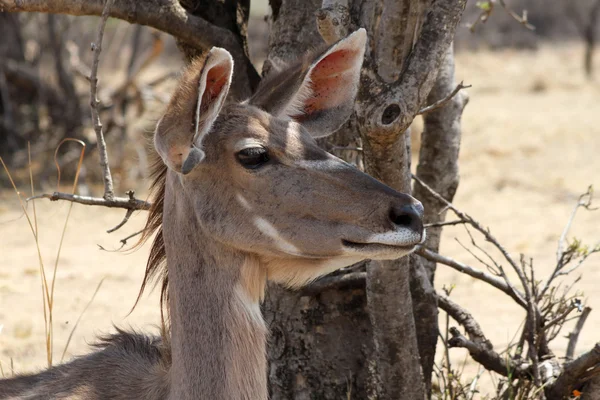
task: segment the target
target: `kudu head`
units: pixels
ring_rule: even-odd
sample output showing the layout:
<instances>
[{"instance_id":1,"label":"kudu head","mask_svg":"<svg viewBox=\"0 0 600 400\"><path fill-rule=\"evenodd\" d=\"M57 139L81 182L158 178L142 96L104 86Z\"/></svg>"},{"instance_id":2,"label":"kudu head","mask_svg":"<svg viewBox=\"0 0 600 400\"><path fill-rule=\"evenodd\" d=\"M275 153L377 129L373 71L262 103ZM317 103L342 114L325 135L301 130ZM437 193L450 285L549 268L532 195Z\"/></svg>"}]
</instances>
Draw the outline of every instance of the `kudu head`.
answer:
<instances>
[{"instance_id":1,"label":"kudu head","mask_svg":"<svg viewBox=\"0 0 600 400\"><path fill-rule=\"evenodd\" d=\"M267 78L249 100L241 102L225 102L232 79L233 59L225 49L213 48L204 59L195 61L187 68L164 116L158 124L154 139L156 148L174 179L190 201L189 218L195 218L205 237L255 258L271 280L298 286L338 268L365 259L395 259L410 253L424 238L421 203L410 196L397 192L320 148L314 140L336 131L352 114L366 42L366 31L360 29L334 45Z\"/></svg>"}]
</instances>

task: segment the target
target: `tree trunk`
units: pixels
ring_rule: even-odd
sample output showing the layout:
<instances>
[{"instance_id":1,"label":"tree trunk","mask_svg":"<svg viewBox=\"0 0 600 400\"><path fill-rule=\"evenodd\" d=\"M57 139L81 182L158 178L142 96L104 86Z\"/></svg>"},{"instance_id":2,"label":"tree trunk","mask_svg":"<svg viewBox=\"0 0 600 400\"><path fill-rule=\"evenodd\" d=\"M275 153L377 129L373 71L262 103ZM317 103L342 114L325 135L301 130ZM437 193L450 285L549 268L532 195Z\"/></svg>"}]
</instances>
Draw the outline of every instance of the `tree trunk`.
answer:
<instances>
[{"instance_id":1,"label":"tree trunk","mask_svg":"<svg viewBox=\"0 0 600 400\"><path fill-rule=\"evenodd\" d=\"M269 380L270 396L271 400L303 399L365 399L372 398L373 392L372 358L373 350L371 325L367 314L364 273L359 279L327 289L314 292L310 289L296 292L288 291L276 285L270 285L265 304L265 318L271 331L269 343Z\"/></svg>"},{"instance_id":2,"label":"tree trunk","mask_svg":"<svg viewBox=\"0 0 600 400\"><path fill-rule=\"evenodd\" d=\"M443 106L424 115L424 130L422 134L419 161L416 171L417 176L451 202L459 183L458 160L461 132L461 116L468 97L461 90ZM422 368L428 392L431 391L431 379L438 336L438 321L437 302L433 286L436 264L419 257L413 257L411 265L411 289L414 314L420 316L415 320ZM429 105L446 97L455 89L453 48L449 47L438 75L436 82L427 99ZM435 200L429 192L419 185L415 184L413 194L423 203L425 211L424 222L431 223L444 221L446 212L442 203ZM432 227L427 229L426 247L437 252L439 248L442 227Z\"/></svg>"},{"instance_id":3,"label":"tree trunk","mask_svg":"<svg viewBox=\"0 0 600 400\"><path fill-rule=\"evenodd\" d=\"M299 292L286 290L274 284L269 285L264 307L265 315L271 334L269 345L269 374L270 398L274 400L293 399L340 399L344 398L361 399L371 398L373 384L371 371L373 348L371 328L366 305L364 267L356 266L349 275L341 271L333 274L341 277L354 276L359 278L346 281L340 280L323 290L321 281ZM315 13L321 5L320 0L283 0L271 1L272 17L269 44L269 54L263 68L263 75L324 43L317 29ZM351 132L346 123L343 135L333 135L347 143L357 134ZM324 147L331 147L328 143L323 142Z\"/></svg>"},{"instance_id":4,"label":"tree trunk","mask_svg":"<svg viewBox=\"0 0 600 400\"><path fill-rule=\"evenodd\" d=\"M269 372L272 399L335 398L351 393L351 398L365 398L416 399L425 397L425 387L421 373L409 285L409 260L370 264L367 275L368 311L364 292L355 289L351 297L346 290L337 286L313 297L298 294L271 287L265 307L274 336L269 351L271 364ZM345 127L356 127L362 136L366 171L402 192L410 192L410 159L408 127L424 101L436 78L438 68L450 43L465 3L452 1L436 3L437 13L430 13L426 37L415 47L430 1L326 1L317 13L319 31L327 43L331 43L360 26L368 29L370 46L367 51L362 82L356 107L358 116ZM320 5L314 0L308 3L284 0L271 2L273 9L270 54L265 65L265 72L322 42L316 34L314 12ZM346 334L352 337L351 342L343 341L342 346L333 346L330 339L341 341L342 326L357 326ZM422 273L421 285L427 293L433 292L426 275ZM357 353L360 348L360 358L349 360L349 356ZM353 391L341 392L342 382ZM334 313L324 322L325 311ZM414 51L424 56L415 61Z\"/></svg>"}]
</instances>

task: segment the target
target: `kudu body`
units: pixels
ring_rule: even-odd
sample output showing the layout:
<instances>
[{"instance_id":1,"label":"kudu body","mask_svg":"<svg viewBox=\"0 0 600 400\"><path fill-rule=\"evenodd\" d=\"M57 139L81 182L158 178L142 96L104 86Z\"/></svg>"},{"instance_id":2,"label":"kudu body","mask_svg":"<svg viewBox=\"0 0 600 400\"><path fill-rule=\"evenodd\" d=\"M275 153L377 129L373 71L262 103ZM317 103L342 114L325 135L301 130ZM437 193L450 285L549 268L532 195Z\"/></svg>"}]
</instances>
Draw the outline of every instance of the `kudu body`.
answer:
<instances>
[{"instance_id":1,"label":"kudu body","mask_svg":"<svg viewBox=\"0 0 600 400\"><path fill-rule=\"evenodd\" d=\"M350 115L357 90L367 34L361 29L334 45L266 79L251 99L240 103L225 102L232 76L233 60L227 51L214 47L203 60L196 60L187 68L163 118L157 124L154 143L162 162L156 182L158 191L147 229L158 229L146 276L159 272L161 262L166 258L168 269L168 305L171 333L157 339L121 331L100 343L99 351L35 375L22 376L0 381L0 399L92 399L267 400L266 327L259 308L268 279L296 288L336 269L366 259L390 259L408 255L424 238L421 217L423 211L419 201L393 190L319 148L313 138L333 133Z\"/></svg>"}]
</instances>

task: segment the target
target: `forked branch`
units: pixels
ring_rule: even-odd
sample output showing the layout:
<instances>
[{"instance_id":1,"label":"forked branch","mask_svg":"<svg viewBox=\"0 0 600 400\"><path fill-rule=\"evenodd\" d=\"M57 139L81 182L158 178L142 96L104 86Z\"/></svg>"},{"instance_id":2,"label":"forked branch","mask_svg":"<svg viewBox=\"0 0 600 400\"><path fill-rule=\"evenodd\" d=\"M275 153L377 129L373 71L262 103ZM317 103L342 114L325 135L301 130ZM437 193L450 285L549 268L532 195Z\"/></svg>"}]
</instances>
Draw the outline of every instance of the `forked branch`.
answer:
<instances>
[{"instance_id":1,"label":"forked branch","mask_svg":"<svg viewBox=\"0 0 600 400\"><path fill-rule=\"evenodd\" d=\"M129 210L149 210L151 206L151 203L134 198L113 197L113 198L109 200L102 198L70 194L59 192L55 192L51 194L42 194L28 198L27 201L41 198L45 198L54 201L62 200L85 205L96 206L101 206L111 208L121 208Z\"/></svg>"},{"instance_id":2,"label":"forked branch","mask_svg":"<svg viewBox=\"0 0 600 400\"><path fill-rule=\"evenodd\" d=\"M98 80L97 76L105 25L110 14L110 8L115 0L106 0L98 30L96 40L91 46L93 53L93 61L90 76L90 104L92 120L96 137L100 160L100 165L102 169L104 186L104 193L103 198L109 201L114 198L114 192L107 151L101 122L98 110L99 101L97 97L97 88Z\"/></svg>"},{"instance_id":3,"label":"forked branch","mask_svg":"<svg viewBox=\"0 0 600 400\"><path fill-rule=\"evenodd\" d=\"M418 115L423 115L440 108L449 102L452 98L458 94L460 90L472 87L472 85L463 85L463 81L457 85L455 89L445 97L428 106L422 108L418 111Z\"/></svg>"}]
</instances>

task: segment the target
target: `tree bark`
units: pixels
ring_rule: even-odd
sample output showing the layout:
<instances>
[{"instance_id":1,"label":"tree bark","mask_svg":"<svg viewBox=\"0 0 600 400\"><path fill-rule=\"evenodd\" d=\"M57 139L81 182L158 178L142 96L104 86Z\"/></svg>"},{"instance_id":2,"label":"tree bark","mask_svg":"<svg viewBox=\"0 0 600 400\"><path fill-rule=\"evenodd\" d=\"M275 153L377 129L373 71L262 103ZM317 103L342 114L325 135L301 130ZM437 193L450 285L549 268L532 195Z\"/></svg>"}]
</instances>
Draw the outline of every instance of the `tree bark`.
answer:
<instances>
[{"instance_id":1,"label":"tree bark","mask_svg":"<svg viewBox=\"0 0 600 400\"><path fill-rule=\"evenodd\" d=\"M359 265L348 273L342 271L335 273L299 292L286 290L274 284L269 285L264 308L265 317L271 332L268 351L269 357L269 376L270 398L274 400L293 399L338 399L342 398L367 399L372 395L372 361L373 347L371 327L366 305L364 271ZM268 57L263 67L263 76L276 69L283 64L323 44L324 40L317 29L315 13L321 5L320 0L283 0L271 1L272 15ZM355 135L346 123L342 134L333 139L338 145L342 139L345 145ZM331 144L320 141L325 148ZM326 285L331 280L334 285Z\"/></svg>"},{"instance_id":2,"label":"tree bark","mask_svg":"<svg viewBox=\"0 0 600 400\"><path fill-rule=\"evenodd\" d=\"M465 5L464 1L438 1L431 4L427 1L391 2L380 4L381 19L375 18L379 10L364 11L369 8L363 4L361 26L367 26L367 31L371 33L370 55L367 59L356 108L359 130L362 135L366 170L373 176L400 191L410 193L410 157L408 128L432 88L440 65L448 48ZM430 373L425 385L419 359L419 351L409 283L410 257L394 261L371 263L367 268L367 294L376 350L377 365L381 383L377 388L379 399L416 399L428 397ZM420 362L432 363L434 353L431 349L432 336L431 327L435 333L436 326L433 290L418 265L414 263L412 284L414 293L419 295L414 310L426 312L425 323L419 331L425 332L423 346L427 357Z\"/></svg>"},{"instance_id":3,"label":"tree bark","mask_svg":"<svg viewBox=\"0 0 600 400\"><path fill-rule=\"evenodd\" d=\"M269 343L269 379L270 399L274 400L303 399L362 399L373 398L373 347L371 326L367 312L364 276L347 284L336 285L330 289L320 290L316 293L309 291L288 291L275 285L270 285L264 308L265 317L271 333Z\"/></svg>"},{"instance_id":4,"label":"tree bark","mask_svg":"<svg viewBox=\"0 0 600 400\"><path fill-rule=\"evenodd\" d=\"M464 7L464 2L437 2L430 11L427 24L423 25L429 1L324 1L317 15L322 35L327 42L332 42L359 26L366 27L370 37L356 109L358 118L347 126L356 126L363 139L364 159L367 172L398 190L410 193L410 144L406 133L411 121L422 106L437 76L437 70L453 37L454 31ZM361 348L373 348L368 344L373 340L377 350L366 358L371 366L370 378L362 378L354 387L353 397L362 398L373 394L381 398L404 399L425 398L425 387L421 374L409 284L409 263L407 259L372 265L367 269L368 314L359 308L354 310L353 319L357 321L369 314L373 329L353 333L355 343L362 343ZM271 358L270 376L274 398L304 398L302 394L304 378L295 381L288 377L299 370L304 371L303 378L312 369L311 365L323 365L324 358L340 359L337 350L331 348L319 350L314 332L307 331L296 341L286 342L285 361L273 356L275 350L270 350ZM270 53L266 65L266 71L295 56L301 51L319 43L320 39L308 33L313 31L309 10L293 11L299 3L290 1L272 1L274 20ZM280 311L273 314L272 326L285 327L288 320L299 320L302 311L298 309L298 301L285 301L291 294L271 289L266 308L272 311L275 307ZM323 375L319 389L311 394L314 398L327 395L324 388L343 381L343 376ZM340 307L344 302L344 292L338 292L336 296L328 296L333 306ZM423 271L420 286L425 293L433 293L426 275ZM323 324L318 335L326 335L331 330L336 333L337 327ZM348 21L346 29L328 21ZM339 367L331 365L326 371L339 371ZM312 1L309 8L313 10L319 5ZM310 352L302 343L311 342ZM425 35L419 37L422 25ZM299 28L306 33L297 34Z\"/></svg>"},{"instance_id":5,"label":"tree bark","mask_svg":"<svg viewBox=\"0 0 600 400\"><path fill-rule=\"evenodd\" d=\"M424 128L421 138L421 145L416 175L451 203L457 188L459 180L458 167L458 160L461 132L461 116L468 97L460 91L441 107L424 115ZM432 390L430 385L438 336L438 316L436 296L433 286L436 263L420 257L414 257L411 261L411 290L414 314L420 316L415 320L421 363L428 393ZM448 96L455 88L453 47L447 49L445 60L440 68L436 82L428 96L427 103L432 104ZM424 223L442 222L445 218L444 205L438 201L427 191L419 185L415 185L413 195L423 203L425 211ZM438 253L442 228L438 227L427 228L427 236L426 247Z\"/></svg>"}]
</instances>

